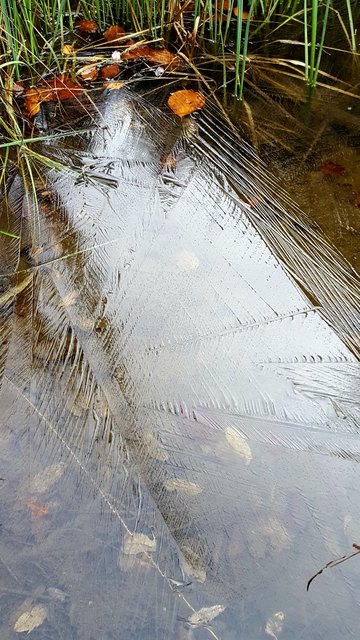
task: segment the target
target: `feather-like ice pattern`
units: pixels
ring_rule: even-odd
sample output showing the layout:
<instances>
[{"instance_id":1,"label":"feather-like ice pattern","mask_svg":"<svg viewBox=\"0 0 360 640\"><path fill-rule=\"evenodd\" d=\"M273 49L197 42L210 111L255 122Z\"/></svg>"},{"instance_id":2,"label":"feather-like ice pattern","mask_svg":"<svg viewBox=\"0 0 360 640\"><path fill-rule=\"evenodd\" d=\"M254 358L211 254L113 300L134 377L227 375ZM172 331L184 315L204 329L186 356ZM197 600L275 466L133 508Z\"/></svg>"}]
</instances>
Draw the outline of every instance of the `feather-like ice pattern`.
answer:
<instances>
[{"instance_id":1,"label":"feather-like ice pattern","mask_svg":"<svg viewBox=\"0 0 360 640\"><path fill-rule=\"evenodd\" d=\"M346 618L347 638L356 637L357 625L353 604L358 601L358 574L335 584L342 597L335 607L331 585L325 584L316 600L317 619L313 619L314 601L304 603L306 582L330 555L344 553L359 529L357 480L360 455L359 420L358 309L358 276L286 197L255 153L235 136L210 106L199 118L197 126L179 125L136 95L128 92L110 96L100 107L99 126L89 135L44 144L41 152L66 165L63 173L46 171L46 188L53 204L37 211L30 193L24 195L19 177L10 185L8 203L21 240L9 243L10 259L1 259L2 343L1 352L2 452L6 520L0 550L6 567L5 590L33 592L42 584L63 590L70 601L59 614L55 604L48 615L48 637L91 638L175 639L195 637L260 638L272 611L284 611L289 637L302 637L311 625L311 639L339 638ZM50 510L43 527L32 521L28 539L24 539L23 508L36 502ZM28 495L33 477L46 477L46 469L58 469L57 480L40 495ZM191 629L187 621L200 609L223 612L210 624ZM6 619L1 628L6 637Z\"/></svg>"}]
</instances>

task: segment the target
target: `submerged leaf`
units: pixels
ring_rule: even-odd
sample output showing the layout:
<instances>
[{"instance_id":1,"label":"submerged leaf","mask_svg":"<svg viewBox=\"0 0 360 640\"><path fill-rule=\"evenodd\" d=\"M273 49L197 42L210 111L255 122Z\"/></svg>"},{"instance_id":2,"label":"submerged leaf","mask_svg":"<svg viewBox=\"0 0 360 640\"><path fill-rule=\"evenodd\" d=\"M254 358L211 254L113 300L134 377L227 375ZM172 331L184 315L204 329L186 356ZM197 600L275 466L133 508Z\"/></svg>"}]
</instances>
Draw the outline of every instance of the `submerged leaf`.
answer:
<instances>
[{"instance_id":1,"label":"submerged leaf","mask_svg":"<svg viewBox=\"0 0 360 640\"><path fill-rule=\"evenodd\" d=\"M189 495L197 495L201 493L203 489L195 483L186 480L180 479L173 478L175 479L170 479L166 480L164 484L166 489L171 492L176 491Z\"/></svg>"},{"instance_id":2,"label":"submerged leaf","mask_svg":"<svg viewBox=\"0 0 360 640\"><path fill-rule=\"evenodd\" d=\"M249 445L246 439L233 427L227 427L225 430L225 436L227 441L230 446L238 455L244 459L246 465L249 465L252 459L252 453Z\"/></svg>"},{"instance_id":3,"label":"submerged leaf","mask_svg":"<svg viewBox=\"0 0 360 640\"><path fill-rule=\"evenodd\" d=\"M188 619L189 623L195 626L207 625L215 618L224 611L226 607L223 605L213 605L215 606L201 608L201 609L193 613Z\"/></svg>"},{"instance_id":4,"label":"submerged leaf","mask_svg":"<svg viewBox=\"0 0 360 640\"><path fill-rule=\"evenodd\" d=\"M47 610L44 606L36 605L21 615L16 622L14 626L14 630L18 633L22 633L25 632L29 633L42 624L47 617Z\"/></svg>"},{"instance_id":5,"label":"submerged leaf","mask_svg":"<svg viewBox=\"0 0 360 640\"><path fill-rule=\"evenodd\" d=\"M49 505L45 504L39 503L31 497L26 501L26 505L29 511L30 520L38 520L49 513Z\"/></svg>"},{"instance_id":6,"label":"submerged leaf","mask_svg":"<svg viewBox=\"0 0 360 640\"><path fill-rule=\"evenodd\" d=\"M120 70L120 69L119 65L115 64L110 64L101 68L101 75L104 79L108 79L113 78L119 74Z\"/></svg>"},{"instance_id":7,"label":"submerged leaf","mask_svg":"<svg viewBox=\"0 0 360 640\"><path fill-rule=\"evenodd\" d=\"M141 533L135 533L131 535L127 533L124 538L123 545L123 553L127 555L135 555L141 553L153 553L156 549L156 542L155 538L151 538Z\"/></svg>"},{"instance_id":8,"label":"submerged leaf","mask_svg":"<svg viewBox=\"0 0 360 640\"><path fill-rule=\"evenodd\" d=\"M283 624L285 617L284 613L281 611L277 612L271 617L268 620L265 627L265 632L275 640L278 640L278 635L282 632Z\"/></svg>"},{"instance_id":9,"label":"submerged leaf","mask_svg":"<svg viewBox=\"0 0 360 640\"><path fill-rule=\"evenodd\" d=\"M342 175L345 171L345 167L339 164L332 161L333 160L329 160L322 163L319 168L322 173L327 176L338 176Z\"/></svg>"},{"instance_id":10,"label":"submerged leaf","mask_svg":"<svg viewBox=\"0 0 360 640\"><path fill-rule=\"evenodd\" d=\"M63 474L65 467L63 463L57 463L49 466L35 476L30 483L30 492L40 494L48 490L51 486L57 482Z\"/></svg>"},{"instance_id":11,"label":"submerged leaf","mask_svg":"<svg viewBox=\"0 0 360 640\"><path fill-rule=\"evenodd\" d=\"M186 89L177 91L170 96L168 100L168 105L173 112L180 117L183 117L203 108L205 104L205 99L202 94L191 89Z\"/></svg>"}]
</instances>

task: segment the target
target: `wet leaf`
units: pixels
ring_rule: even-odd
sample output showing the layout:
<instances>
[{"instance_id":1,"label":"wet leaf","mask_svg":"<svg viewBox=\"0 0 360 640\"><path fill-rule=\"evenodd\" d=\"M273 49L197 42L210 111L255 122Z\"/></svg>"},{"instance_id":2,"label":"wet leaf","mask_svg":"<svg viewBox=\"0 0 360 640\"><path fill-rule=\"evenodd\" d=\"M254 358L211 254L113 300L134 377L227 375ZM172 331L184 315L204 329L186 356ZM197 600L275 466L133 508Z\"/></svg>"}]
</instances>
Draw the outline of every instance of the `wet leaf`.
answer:
<instances>
[{"instance_id":1,"label":"wet leaf","mask_svg":"<svg viewBox=\"0 0 360 640\"><path fill-rule=\"evenodd\" d=\"M233 427L227 427L225 430L225 436L227 441L230 446L238 455L244 459L246 465L250 465L252 458L252 453L249 445L246 439Z\"/></svg>"},{"instance_id":2,"label":"wet leaf","mask_svg":"<svg viewBox=\"0 0 360 640\"><path fill-rule=\"evenodd\" d=\"M110 64L101 68L101 74L102 78L106 79L110 79L115 77L119 74L120 70L120 69L119 65L115 64Z\"/></svg>"},{"instance_id":3,"label":"wet leaf","mask_svg":"<svg viewBox=\"0 0 360 640\"><path fill-rule=\"evenodd\" d=\"M41 625L47 617L47 610L44 606L36 605L21 615L16 622L14 626L14 630L18 633L22 633L25 632L29 633Z\"/></svg>"},{"instance_id":4,"label":"wet leaf","mask_svg":"<svg viewBox=\"0 0 360 640\"><path fill-rule=\"evenodd\" d=\"M76 28L81 31L87 33L94 33L98 31L98 26L95 21L84 19L76 23Z\"/></svg>"},{"instance_id":5,"label":"wet leaf","mask_svg":"<svg viewBox=\"0 0 360 640\"><path fill-rule=\"evenodd\" d=\"M188 619L189 623L195 626L207 625L227 608L223 605L214 605L210 607L205 607L193 613Z\"/></svg>"},{"instance_id":6,"label":"wet leaf","mask_svg":"<svg viewBox=\"0 0 360 640\"><path fill-rule=\"evenodd\" d=\"M124 37L125 31L121 26L117 25L114 25L110 27L104 32L104 39L109 42L110 41L112 42Z\"/></svg>"},{"instance_id":7,"label":"wet leaf","mask_svg":"<svg viewBox=\"0 0 360 640\"><path fill-rule=\"evenodd\" d=\"M30 492L40 494L48 490L52 485L56 483L63 474L65 467L64 463L57 463L47 467L36 475L35 476L30 483Z\"/></svg>"},{"instance_id":8,"label":"wet leaf","mask_svg":"<svg viewBox=\"0 0 360 640\"><path fill-rule=\"evenodd\" d=\"M97 79L98 75L98 70L96 67L92 66L87 66L82 68L79 73L83 81L94 81Z\"/></svg>"},{"instance_id":9,"label":"wet leaf","mask_svg":"<svg viewBox=\"0 0 360 640\"><path fill-rule=\"evenodd\" d=\"M75 52L73 45L69 44L64 44L63 48L62 49L62 54L65 55L73 55Z\"/></svg>"},{"instance_id":10,"label":"wet leaf","mask_svg":"<svg viewBox=\"0 0 360 640\"><path fill-rule=\"evenodd\" d=\"M176 491L189 495L197 495L201 493L203 489L195 483L186 480L180 479L173 478L175 479L170 479L166 480L164 484L166 489L171 492Z\"/></svg>"},{"instance_id":11,"label":"wet leaf","mask_svg":"<svg viewBox=\"0 0 360 640\"><path fill-rule=\"evenodd\" d=\"M183 117L203 108L205 104L205 99L202 94L191 89L186 89L177 91L170 96L168 100L168 105L173 112L180 117Z\"/></svg>"},{"instance_id":12,"label":"wet leaf","mask_svg":"<svg viewBox=\"0 0 360 640\"><path fill-rule=\"evenodd\" d=\"M123 53L122 58L126 60L144 59L150 62L165 66L165 67L173 64L178 58L172 53L166 49L156 49L148 45L139 45Z\"/></svg>"},{"instance_id":13,"label":"wet leaf","mask_svg":"<svg viewBox=\"0 0 360 640\"><path fill-rule=\"evenodd\" d=\"M35 521L40 519L49 513L49 505L40 503L30 497L26 502L26 505L28 509L30 519Z\"/></svg>"},{"instance_id":14,"label":"wet leaf","mask_svg":"<svg viewBox=\"0 0 360 640\"><path fill-rule=\"evenodd\" d=\"M23 82L21 81L14 81L12 87L12 91L14 95L20 95L24 92L25 88L25 86Z\"/></svg>"},{"instance_id":15,"label":"wet leaf","mask_svg":"<svg viewBox=\"0 0 360 640\"><path fill-rule=\"evenodd\" d=\"M110 90L116 90L120 89L125 86L125 83L120 81L115 81L111 82L107 82L103 84L104 87Z\"/></svg>"},{"instance_id":16,"label":"wet leaf","mask_svg":"<svg viewBox=\"0 0 360 640\"><path fill-rule=\"evenodd\" d=\"M360 191L356 191L354 192L353 193L353 200L352 202L354 206L360 208Z\"/></svg>"},{"instance_id":17,"label":"wet leaf","mask_svg":"<svg viewBox=\"0 0 360 640\"><path fill-rule=\"evenodd\" d=\"M319 168L322 173L327 176L338 176L342 175L345 171L345 167L341 165L330 160L328 160L321 164Z\"/></svg>"},{"instance_id":18,"label":"wet leaf","mask_svg":"<svg viewBox=\"0 0 360 640\"><path fill-rule=\"evenodd\" d=\"M285 617L284 613L281 611L277 612L271 617L268 620L265 627L265 632L275 640L278 640L278 636L281 632L283 628L283 624Z\"/></svg>"},{"instance_id":19,"label":"wet leaf","mask_svg":"<svg viewBox=\"0 0 360 640\"><path fill-rule=\"evenodd\" d=\"M249 13L246 11L242 11L242 18L243 20L247 20L249 16ZM237 18L238 14L238 8L236 5L233 9L233 13Z\"/></svg>"},{"instance_id":20,"label":"wet leaf","mask_svg":"<svg viewBox=\"0 0 360 640\"><path fill-rule=\"evenodd\" d=\"M33 117L39 112L41 103L46 102L50 102L59 100L61 101L74 98L84 91L83 87L69 78L67 75L63 74L50 80L44 85L29 89L25 92L24 109L24 113L26 116Z\"/></svg>"}]
</instances>

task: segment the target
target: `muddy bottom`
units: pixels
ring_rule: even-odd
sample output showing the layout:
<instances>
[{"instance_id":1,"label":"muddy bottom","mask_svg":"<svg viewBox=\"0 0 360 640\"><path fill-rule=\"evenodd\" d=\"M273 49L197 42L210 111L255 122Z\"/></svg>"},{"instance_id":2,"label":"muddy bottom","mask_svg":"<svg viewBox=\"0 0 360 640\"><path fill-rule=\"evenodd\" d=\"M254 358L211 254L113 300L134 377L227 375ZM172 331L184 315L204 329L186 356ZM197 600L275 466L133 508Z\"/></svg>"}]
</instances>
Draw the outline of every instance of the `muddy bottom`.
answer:
<instances>
[{"instance_id":1,"label":"muddy bottom","mask_svg":"<svg viewBox=\"0 0 360 640\"><path fill-rule=\"evenodd\" d=\"M21 238L1 238L1 292L0 571L1 639L12 640L24 634L36 640L233 640L358 638L360 577L358 556L319 575L306 591L308 580L328 561L351 552L353 543L360 543L360 501L357 486L359 455L359 282L356 274L358 210L352 194L360 189L357 148L344 145L300 168L271 156L276 177L247 144L236 138L212 107L181 123L134 92L124 90L105 95L90 133L45 142L40 151L64 165L60 172L44 168L36 178L38 201L26 195L21 177L13 176L0 225Z\"/></svg>"}]
</instances>

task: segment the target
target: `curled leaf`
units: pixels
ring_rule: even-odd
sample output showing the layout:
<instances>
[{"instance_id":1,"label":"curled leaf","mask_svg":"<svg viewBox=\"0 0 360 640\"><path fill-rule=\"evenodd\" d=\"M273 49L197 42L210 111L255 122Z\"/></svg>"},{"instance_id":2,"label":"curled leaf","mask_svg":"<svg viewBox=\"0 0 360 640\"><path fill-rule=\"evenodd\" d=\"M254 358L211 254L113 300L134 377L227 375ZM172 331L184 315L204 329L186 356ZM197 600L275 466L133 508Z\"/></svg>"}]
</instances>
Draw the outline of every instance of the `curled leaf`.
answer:
<instances>
[{"instance_id":1,"label":"curled leaf","mask_svg":"<svg viewBox=\"0 0 360 640\"><path fill-rule=\"evenodd\" d=\"M22 614L15 623L14 628L15 632L20 633L26 632L29 633L39 626L43 623L47 616L47 609L43 606L37 605Z\"/></svg>"},{"instance_id":2,"label":"curled leaf","mask_svg":"<svg viewBox=\"0 0 360 640\"><path fill-rule=\"evenodd\" d=\"M186 89L177 91L170 96L168 100L168 105L173 112L180 117L183 117L203 108L205 104L205 99L202 94L191 89Z\"/></svg>"}]
</instances>

